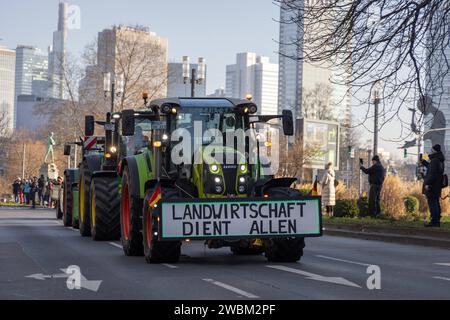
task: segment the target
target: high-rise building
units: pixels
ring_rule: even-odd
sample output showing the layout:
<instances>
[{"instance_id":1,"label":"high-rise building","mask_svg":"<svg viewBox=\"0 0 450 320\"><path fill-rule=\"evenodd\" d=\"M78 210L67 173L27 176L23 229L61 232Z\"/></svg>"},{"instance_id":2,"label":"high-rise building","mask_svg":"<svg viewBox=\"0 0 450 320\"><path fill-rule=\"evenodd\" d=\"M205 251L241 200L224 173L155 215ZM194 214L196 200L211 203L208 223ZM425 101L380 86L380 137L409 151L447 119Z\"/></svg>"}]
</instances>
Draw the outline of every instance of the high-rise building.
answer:
<instances>
[{"instance_id":1,"label":"high-rise building","mask_svg":"<svg viewBox=\"0 0 450 320\"><path fill-rule=\"evenodd\" d=\"M41 97L47 97L47 89L48 83L47 79L48 75L48 61L47 56L42 53L39 49L31 46L25 46L21 45L16 48L16 58L15 81L15 103L16 115L17 113L17 97L20 95L35 95Z\"/></svg>"},{"instance_id":2,"label":"high-rise building","mask_svg":"<svg viewBox=\"0 0 450 320\"><path fill-rule=\"evenodd\" d=\"M66 45L68 29L67 18L68 8L68 4L63 2L59 2L58 21L58 25L57 30L53 32L53 45L49 48L48 57L48 73L49 89L48 96L57 99L64 99L66 95L64 81L64 66L66 62Z\"/></svg>"},{"instance_id":3,"label":"high-rise building","mask_svg":"<svg viewBox=\"0 0 450 320\"><path fill-rule=\"evenodd\" d=\"M191 97L191 79L185 80L183 76L183 63L168 63L168 90L167 97ZM202 82L195 85L195 97L205 97L206 93L206 66L205 69L205 79L202 80ZM189 64L191 70L194 69L198 75L198 64L193 64Z\"/></svg>"},{"instance_id":4,"label":"high-rise building","mask_svg":"<svg viewBox=\"0 0 450 320\"><path fill-rule=\"evenodd\" d=\"M97 67L99 73L111 73L113 82L115 77L122 76L126 84L127 95L121 103L129 108L141 106L142 102L141 96L144 91L148 92L150 99L162 98L167 96L167 54L168 40L158 36L154 33L142 28L138 28L118 26L111 29L106 29L98 33Z\"/></svg>"},{"instance_id":5,"label":"high-rise building","mask_svg":"<svg viewBox=\"0 0 450 320\"><path fill-rule=\"evenodd\" d=\"M351 99L349 87L338 83L345 83L345 77L350 77L349 69L338 70L328 67L324 64L320 66L310 64L303 60L304 52L305 48L303 47L304 29L295 23L304 12L303 10L296 12L282 3L280 7L279 62L279 86L278 93L279 113L283 109L291 109L296 120L303 117L302 101L305 94L312 90L318 85L328 89L330 93L329 100L330 106L333 116L344 128L349 126L350 121L351 103ZM299 0L295 0L298 6L308 5L309 1ZM320 32L321 28L318 26L313 32Z\"/></svg>"},{"instance_id":6,"label":"high-rise building","mask_svg":"<svg viewBox=\"0 0 450 320\"><path fill-rule=\"evenodd\" d=\"M419 108L421 112L425 111L424 122L424 132L432 129L437 131L425 134L423 138L424 142L424 152L429 153L433 145L440 144L445 157L445 172L450 175L450 131L444 129L450 127L450 75L448 71L448 62L450 58L450 47L448 44L448 27L444 24L446 12L448 6L442 5L437 11L430 26L427 41L427 61L425 95L426 95L425 104L426 108ZM419 106L423 104L419 102Z\"/></svg>"},{"instance_id":7,"label":"high-rise building","mask_svg":"<svg viewBox=\"0 0 450 320\"><path fill-rule=\"evenodd\" d=\"M271 114L276 114L278 106L278 64L270 63L268 57L260 56L254 53L245 52L237 54L236 63L232 65L227 65L226 70L226 96L236 98L244 98L250 93L253 97L253 101L259 106L258 114L266 115Z\"/></svg>"},{"instance_id":8,"label":"high-rise building","mask_svg":"<svg viewBox=\"0 0 450 320\"><path fill-rule=\"evenodd\" d=\"M14 128L14 119L15 115L14 108L15 74L15 70L16 54L14 50L11 50L4 47L0 47L0 126L5 125L9 131Z\"/></svg>"},{"instance_id":9,"label":"high-rise building","mask_svg":"<svg viewBox=\"0 0 450 320\"><path fill-rule=\"evenodd\" d=\"M214 89L214 93L208 95L208 97L226 97L225 89L222 87L219 88L215 90Z\"/></svg>"}]
</instances>

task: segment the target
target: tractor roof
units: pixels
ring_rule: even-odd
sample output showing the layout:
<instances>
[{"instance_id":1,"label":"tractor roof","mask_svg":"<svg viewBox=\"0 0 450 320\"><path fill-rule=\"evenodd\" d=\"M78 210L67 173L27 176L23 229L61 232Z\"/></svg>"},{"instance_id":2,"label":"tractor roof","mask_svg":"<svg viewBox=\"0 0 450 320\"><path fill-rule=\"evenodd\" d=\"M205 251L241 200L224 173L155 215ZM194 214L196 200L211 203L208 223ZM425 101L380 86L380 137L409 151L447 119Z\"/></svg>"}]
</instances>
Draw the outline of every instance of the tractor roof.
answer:
<instances>
[{"instance_id":1,"label":"tractor roof","mask_svg":"<svg viewBox=\"0 0 450 320\"><path fill-rule=\"evenodd\" d=\"M159 99L151 101L150 106L160 108L164 104L174 104L182 108L185 107L211 107L224 108L241 107L243 106L254 105L254 103L246 99L226 98L209 97L203 98L189 98L179 97L177 98L169 98Z\"/></svg>"}]
</instances>

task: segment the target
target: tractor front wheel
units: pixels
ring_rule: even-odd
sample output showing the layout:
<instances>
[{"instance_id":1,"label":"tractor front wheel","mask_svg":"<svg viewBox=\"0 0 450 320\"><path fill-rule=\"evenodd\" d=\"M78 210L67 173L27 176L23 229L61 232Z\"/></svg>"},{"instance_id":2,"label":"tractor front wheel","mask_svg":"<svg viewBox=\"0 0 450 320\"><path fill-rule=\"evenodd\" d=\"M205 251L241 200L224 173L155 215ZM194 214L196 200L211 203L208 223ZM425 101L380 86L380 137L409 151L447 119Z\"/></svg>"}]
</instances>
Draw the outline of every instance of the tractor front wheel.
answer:
<instances>
[{"instance_id":1,"label":"tractor front wheel","mask_svg":"<svg viewBox=\"0 0 450 320\"><path fill-rule=\"evenodd\" d=\"M72 210L73 200L71 187L66 185L64 188L64 203L63 218L62 216L64 226L69 228L72 224Z\"/></svg>"},{"instance_id":2,"label":"tractor front wheel","mask_svg":"<svg viewBox=\"0 0 450 320\"><path fill-rule=\"evenodd\" d=\"M118 191L118 181L117 177L113 176L111 177L96 177L92 178L90 187L91 201L90 199L91 211L90 209L91 215L90 219L91 223L91 233L93 240L116 240L120 239L120 201Z\"/></svg>"},{"instance_id":3,"label":"tractor front wheel","mask_svg":"<svg viewBox=\"0 0 450 320\"><path fill-rule=\"evenodd\" d=\"M79 195L79 231L81 235L86 237L91 235L90 220L90 196L89 192L90 180L90 176L86 173L87 169L85 166L84 170L80 170Z\"/></svg>"},{"instance_id":4,"label":"tractor front wheel","mask_svg":"<svg viewBox=\"0 0 450 320\"><path fill-rule=\"evenodd\" d=\"M264 249L266 258L271 262L296 262L300 260L303 255L303 250L305 246L305 242L303 237L295 237L291 238L278 238L268 239L264 241ZM297 198L300 196L300 192L298 190L286 187L276 187L278 188L273 188L268 191L269 195L269 198L283 198L288 199L293 198Z\"/></svg>"},{"instance_id":5,"label":"tractor front wheel","mask_svg":"<svg viewBox=\"0 0 450 320\"><path fill-rule=\"evenodd\" d=\"M141 231L142 202L131 195L130 175L127 168L125 168L122 180L122 188L120 206L120 211L121 241L125 255L130 256L143 256L143 239Z\"/></svg>"},{"instance_id":6,"label":"tractor front wheel","mask_svg":"<svg viewBox=\"0 0 450 320\"><path fill-rule=\"evenodd\" d=\"M150 202L154 195L156 189L151 189L146 192L144 200L143 235L143 241L145 259L149 263L174 263L178 262L181 254L181 241L160 241L158 238L159 233L158 222L158 218L152 214L152 208L150 206ZM179 198L177 190L168 189L162 189L161 199L168 199Z\"/></svg>"}]
</instances>

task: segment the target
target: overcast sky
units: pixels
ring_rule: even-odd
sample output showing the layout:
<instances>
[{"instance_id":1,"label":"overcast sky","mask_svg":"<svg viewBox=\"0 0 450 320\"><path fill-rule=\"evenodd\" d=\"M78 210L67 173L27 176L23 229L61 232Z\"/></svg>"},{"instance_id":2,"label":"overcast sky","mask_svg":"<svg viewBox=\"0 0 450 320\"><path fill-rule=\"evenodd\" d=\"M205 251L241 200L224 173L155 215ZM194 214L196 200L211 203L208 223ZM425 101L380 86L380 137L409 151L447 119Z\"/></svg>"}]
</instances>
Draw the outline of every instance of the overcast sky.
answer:
<instances>
[{"instance_id":1,"label":"overcast sky","mask_svg":"<svg viewBox=\"0 0 450 320\"><path fill-rule=\"evenodd\" d=\"M96 38L98 32L115 24L133 25L137 24L148 26L150 30L169 40L169 61L181 61L182 55L189 55L194 62L199 57L205 57L208 66L207 85L207 92L211 93L217 88L225 85L225 65L234 63L236 53L250 51L262 55L269 56L272 62L278 62L277 56L279 27L277 21L280 9L269 0L126 0L73 0L68 3L78 5L81 11L81 30L69 30L68 43L68 51L78 55L87 43ZM45 51L52 42L52 32L57 29L58 0L0 0L0 44L13 48L20 44L37 46ZM382 137L394 136L396 125L392 124L382 133ZM380 146L399 153L396 149L398 145L380 141ZM359 107L353 110L357 118L366 113Z\"/></svg>"}]
</instances>

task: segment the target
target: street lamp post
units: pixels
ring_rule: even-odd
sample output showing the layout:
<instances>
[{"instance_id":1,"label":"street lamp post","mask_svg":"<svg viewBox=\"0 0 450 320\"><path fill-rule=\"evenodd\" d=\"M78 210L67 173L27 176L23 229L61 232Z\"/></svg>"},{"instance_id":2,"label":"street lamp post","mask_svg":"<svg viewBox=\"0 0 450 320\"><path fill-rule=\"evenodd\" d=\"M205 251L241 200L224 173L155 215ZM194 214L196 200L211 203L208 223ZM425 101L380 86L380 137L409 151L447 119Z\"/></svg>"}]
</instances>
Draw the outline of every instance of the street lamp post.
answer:
<instances>
[{"instance_id":1,"label":"street lamp post","mask_svg":"<svg viewBox=\"0 0 450 320\"><path fill-rule=\"evenodd\" d=\"M124 88L124 79L122 74L115 75L113 81L111 81L112 79L111 74L111 72L104 73L104 94L106 99L108 97L108 93L110 93L111 101L111 114L114 113L115 99L115 97L119 97L123 94Z\"/></svg>"},{"instance_id":2,"label":"street lamp post","mask_svg":"<svg viewBox=\"0 0 450 320\"><path fill-rule=\"evenodd\" d=\"M183 56L183 78L184 84L186 84L190 81L191 89L191 98L195 97L195 86L198 84L202 84L205 79L205 59L201 57L198 60L198 67L197 69L193 68L190 70L189 56Z\"/></svg>"},{"instance_id":3,"label":"street lamp post","mask_svg":"<svg viewBox=\"0 0 450 320\"><path fill-rule=\"evenodd\" d=\"M373 88L373 92L374 112L374 134L373 149L374 155L378 155L378 124L379 110L380 96L381 86L381 82L378 81L374 83Z\"/></svg>"}]
</instances>

